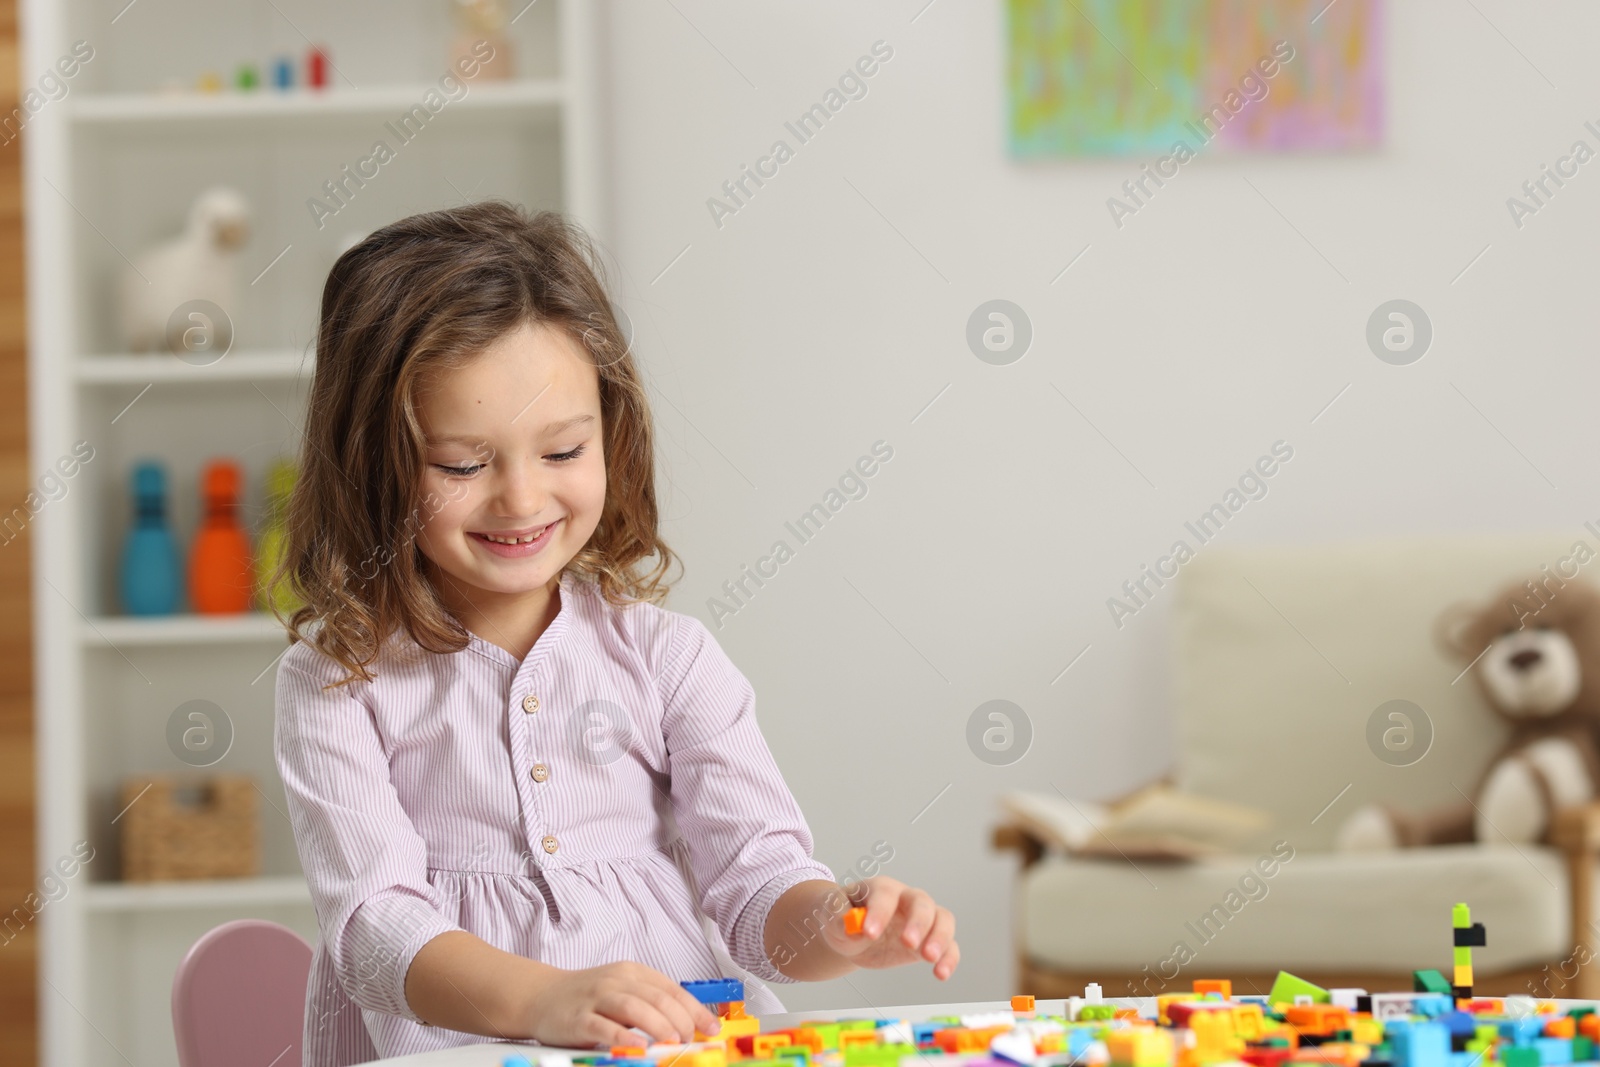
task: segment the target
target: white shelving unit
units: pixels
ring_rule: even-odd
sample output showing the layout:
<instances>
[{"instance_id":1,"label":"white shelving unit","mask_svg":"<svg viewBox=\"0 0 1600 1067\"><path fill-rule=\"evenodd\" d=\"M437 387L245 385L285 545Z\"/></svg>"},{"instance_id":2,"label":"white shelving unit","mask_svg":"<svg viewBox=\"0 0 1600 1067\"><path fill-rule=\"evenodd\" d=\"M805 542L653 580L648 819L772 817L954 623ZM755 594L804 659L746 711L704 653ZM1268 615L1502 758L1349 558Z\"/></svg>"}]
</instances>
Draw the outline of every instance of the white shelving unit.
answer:
<instances>
[{"instance_id":1,"label":"white shelving unit","mask_svg":"<svg viewBox=\"0 0 1600 1067\"><path fill-rule=\"evenodd\" d=\"M83 39L96 53L25 126L31 471L44 472L84 440L95 454L33 519L38 867L41 874L85 840L96 852L39 917L41 1062L54 1067L126 1060L144 1067L175 1064L169 987L177 962L200 933L234 917L272 918L315 938L315 919L298 863L272 753L273 669L287 642L272 616L128 618L116 600L118 557L132 512L127 485L134 462L155 457L168 470L170 522L185 552L197 523L196 478L208 458L230 455L245 469L244 518L254 527L261 513L263 473L276 457L294 454L315 362L311 347L322 281L343 243L404 215L490 196L566 211L609 244L601 181L600 6L592 0L542 0L524 7L511 28L516 78L470 82L335 215L319 226L306 203L446 73L451 27L445 0L183 0L131 5L124 0L22 0L21 75L26 89ZM253 774L260 787L263 872L258 878L154 885L118 882L118 781L127 774L192 771L166 747L167 716L190 699L211 700L230 715L234 744L212 771ZM116 273L141 250L178 232L195 195L216 183L238 188L252 203L252 238L241 252L233 350L214 365L195 366L171 356L121 352L113 314ZM307 37L330 50L329 89L175 94L159 87L174 77L192 85L207 65L225 78L244 60L264 71L280 53L303 60Z\"/></svg>"}]
</instances>

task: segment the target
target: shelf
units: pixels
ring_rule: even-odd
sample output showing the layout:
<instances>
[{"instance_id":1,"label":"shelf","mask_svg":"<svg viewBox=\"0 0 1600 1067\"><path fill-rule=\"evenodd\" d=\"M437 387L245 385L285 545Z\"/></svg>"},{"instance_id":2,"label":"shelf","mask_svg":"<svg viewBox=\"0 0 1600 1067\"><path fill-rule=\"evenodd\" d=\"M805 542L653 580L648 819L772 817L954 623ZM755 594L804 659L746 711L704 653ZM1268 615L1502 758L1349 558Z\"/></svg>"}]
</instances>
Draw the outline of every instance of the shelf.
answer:
<instances>
[{"instance_id":1,"label":"shelf","mask_svg":"<svg viewBox=\"0 0 1600 1067\"><path fill-rule=\"evenodd\" d=\"M309 890L302 875L238 879L201 880L178 883L99 883L90 885L85 889L87 908L99 912L122 912L187 909L201 907L232 908L295 904L310 904Z\"/></svg>"},{"instance_id":2,"label":"shelf","mask_svg":"<svg viewBox=\"0 0 1600 1067\"><path fill-rule=\"evenodd\" d=\"M86 645L141 646L287 641L287 630L269 612L254 611L235 616L213 616L193 614L145 617L123 616L103 616L85 620L80 628L80 638Z\"/></svg>"},{"instance_id":3,"label":"shelf","mask_svg":"<svg viewBox=\"0 0 1600 1067\"><path fill-rule=\"evenodd\" d=\"M157 382L180 382L187 383L309 380L314 367L314 356L293 350L255 350L227 354L215 363L204 365L190 364L168 353L86 355L77 358L75 371L78 381L89 385L147 384Z\"/></svg>"},{"instance_id":4,"label":"shelf","mask_svg":"<svg viewBox=\"0 0 1600 1067\"><path fill-rule=\"evenodd\" d=\"M70 102L70 118L79 125L200 119L241 119L253 117L361 116L397 117L421 102L429 91L441 92L433 82L363 89L331 88L321 91L302 88L290 90L259 89L248 93L233 91L210 94L197 91L93 94L74 97ZM469 83L466 97L449 99L440 114L459 111L483 112L545 107L554 110L566 100L566 85L558 79L530 79L507 82Z\"/></svg>"}]
</instances>

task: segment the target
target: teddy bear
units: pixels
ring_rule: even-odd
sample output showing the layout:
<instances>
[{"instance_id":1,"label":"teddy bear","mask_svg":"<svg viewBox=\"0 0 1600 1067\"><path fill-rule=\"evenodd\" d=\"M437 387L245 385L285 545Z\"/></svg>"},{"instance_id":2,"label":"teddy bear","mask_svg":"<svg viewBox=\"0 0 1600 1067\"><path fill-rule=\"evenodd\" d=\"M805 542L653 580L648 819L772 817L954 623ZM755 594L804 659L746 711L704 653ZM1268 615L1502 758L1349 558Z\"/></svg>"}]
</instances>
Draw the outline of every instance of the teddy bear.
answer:
<instances>
[{"instance_id":1,"label":"teddy bear","mask_svg":"<svg viewBox=\"0 0 1600 1067\"><path fill-rule=\"evenodd\" d=\"M1436 623L1435 638L1457 661L1467 665L1490 708L1511 726L1510 734L1469 795L1457 803L1420 813L1369 803L1346 819L1336 835L1336 847L1350 852L1472 841L1534 843L1546 838L1555 811L1588 803L1600 794L1600 590L1580 579L1563 580L1546 572L1529 581L1508 583L1483 605L1448 608Z\"/></svg>"}]
</instances>

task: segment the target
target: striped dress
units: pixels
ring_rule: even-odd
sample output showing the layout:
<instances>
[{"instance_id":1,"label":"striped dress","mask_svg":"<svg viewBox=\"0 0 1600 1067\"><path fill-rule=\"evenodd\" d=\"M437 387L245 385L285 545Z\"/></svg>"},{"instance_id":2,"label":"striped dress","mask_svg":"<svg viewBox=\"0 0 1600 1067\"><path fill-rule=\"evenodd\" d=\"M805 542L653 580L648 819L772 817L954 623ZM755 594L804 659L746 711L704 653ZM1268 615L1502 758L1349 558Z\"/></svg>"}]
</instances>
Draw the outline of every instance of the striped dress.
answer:
<instances>
[{"instance_id":1,"label":"striped dress","mask_svg":"<svg viewBox=\"0 0 1600 1067\"><path fill-rule=\"evenodd\" d=\"M566 572L560 579L559 613L523 660L479 636L453 655L428 653L402 634L392 636L374 667L375 680L324 690L346 672L307 641L297 642L282 656L276 677L275 756L319 927L308 988L303 1056L305 1067L332 1067L497 1039L428 1026L411 1011L403 994L408 965L425 942L446 931L467 930L498 948L571 970L631 959L680 981L729 975L744 978L752 1015L784 1010L766 983L788 982L763 953L765 917L778 897L797 882L834 876L811 856L811 834L756 725L753 688L699 620L645 602L612 607L593 583Z\"/></svg>"}]
</instances>

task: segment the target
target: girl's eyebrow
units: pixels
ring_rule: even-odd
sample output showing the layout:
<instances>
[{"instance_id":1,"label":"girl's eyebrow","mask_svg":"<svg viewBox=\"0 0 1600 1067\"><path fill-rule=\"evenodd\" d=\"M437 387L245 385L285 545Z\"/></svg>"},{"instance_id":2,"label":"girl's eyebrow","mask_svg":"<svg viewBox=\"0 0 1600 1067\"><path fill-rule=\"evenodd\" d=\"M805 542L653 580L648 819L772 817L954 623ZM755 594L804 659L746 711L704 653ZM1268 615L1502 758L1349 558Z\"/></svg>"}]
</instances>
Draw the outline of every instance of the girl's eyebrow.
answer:
<instances>
[{"instance_id":1,"label":"girl's eyebrow","mask_svg":"<svg viewBox=\"0 0 1600 1067\"><path fill-rule=\"evenodd\" d=\"M546 425L542 432L546 435L556 434L584 423L594 421L594 415L585 413ZM471 445L478 443L483 439L466 435L451 435L428 438L428 444L438 444L457 443Z\"/></svg>"}]
</instances>

